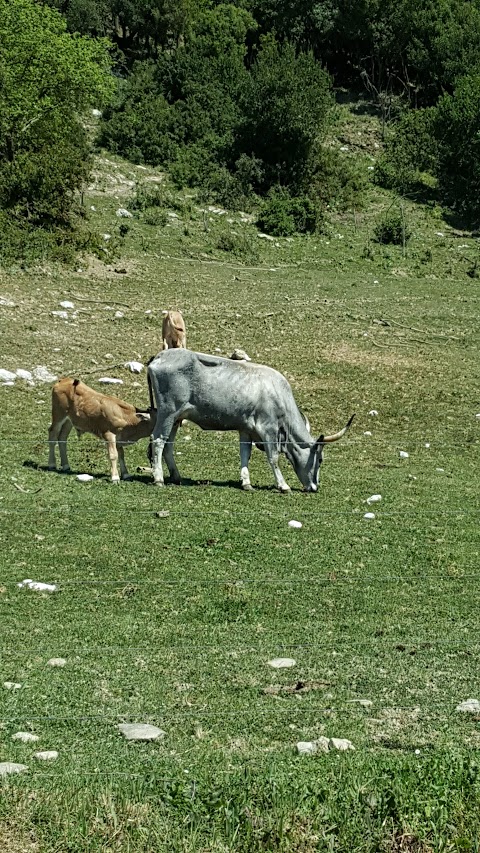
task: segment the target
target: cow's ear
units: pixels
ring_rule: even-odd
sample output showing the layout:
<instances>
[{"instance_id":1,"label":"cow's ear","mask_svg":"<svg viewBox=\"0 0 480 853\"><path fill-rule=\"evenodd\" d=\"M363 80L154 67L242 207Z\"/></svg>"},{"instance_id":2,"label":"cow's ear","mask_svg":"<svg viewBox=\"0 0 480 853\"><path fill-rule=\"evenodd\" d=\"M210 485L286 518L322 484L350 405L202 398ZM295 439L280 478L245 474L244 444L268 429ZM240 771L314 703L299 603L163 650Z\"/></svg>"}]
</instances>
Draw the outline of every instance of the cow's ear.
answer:
<instances>
[{"instance_id":1,"label":"cow's ear","mask_svg":"<svg viewBox=\"0 0 480 853\"><path fill-rule=\"evenodd\" d=\"M151 419L151 414L148 412L137 412L137 416L141 419L140 420L146 421L150 421Z\"/></svg>"},{"instance_id":2,"label":"cow's ear","mask_svg":"<svg viewBox=\"0 0 480 853\"><path fill-rule=\"evenodd\" d=\"M315 443L317 447L317 448L323 446L324 442L324 434L321 434Z\"/></svg>"}]
</instances>

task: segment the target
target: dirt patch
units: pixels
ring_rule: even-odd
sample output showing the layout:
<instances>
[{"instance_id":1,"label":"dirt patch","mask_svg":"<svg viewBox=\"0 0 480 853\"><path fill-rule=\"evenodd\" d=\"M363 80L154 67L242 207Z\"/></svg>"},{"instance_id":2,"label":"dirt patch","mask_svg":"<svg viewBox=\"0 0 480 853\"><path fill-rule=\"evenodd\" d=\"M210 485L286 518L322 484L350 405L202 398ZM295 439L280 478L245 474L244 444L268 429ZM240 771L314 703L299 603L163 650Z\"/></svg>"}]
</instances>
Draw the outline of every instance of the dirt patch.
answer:
<instances>
[{"instance_id":1,"label":"dirt patch","mask_svg":"<svg viewBox=\"0 0 480 853\"><path fill-rule=\"evenodd\" d=\"M134 261L120 260L112 264L106 264L94 256L87 256L81 264L82 272L76 274L81 278L95 278L99 280L112 279L121 279L136 271L137 266Z\"/></svg>"},{"instance_id":2,"label":"dirt patch","mask_svg":"<svg viewBox=\"0 0 480 853\"><path fill-rule=\"evenodd\" d=\"M26 831L22 828L10 824L0 823L0 850L4 853L36 853L40 850L38 842L34 839L33 832Z\"/></svg>"},{"instance_id":3,"label":"dirt patch","mask_svg":"<svg viewBox=\"0 0 480 853\"><path fill-rule=\"evenodd\" d=\"M415 358L406 354L401 348L383 349L375 348L372 343L365 343L370 349L361 348L353 346L345 342L340 342L322 349L322 355L331 362L351 364L356 366L363 365L371 367L378 366L388 367L392 369L405 368L411 368L417 366L417 362Z\"/></svg>"}]
</instances>

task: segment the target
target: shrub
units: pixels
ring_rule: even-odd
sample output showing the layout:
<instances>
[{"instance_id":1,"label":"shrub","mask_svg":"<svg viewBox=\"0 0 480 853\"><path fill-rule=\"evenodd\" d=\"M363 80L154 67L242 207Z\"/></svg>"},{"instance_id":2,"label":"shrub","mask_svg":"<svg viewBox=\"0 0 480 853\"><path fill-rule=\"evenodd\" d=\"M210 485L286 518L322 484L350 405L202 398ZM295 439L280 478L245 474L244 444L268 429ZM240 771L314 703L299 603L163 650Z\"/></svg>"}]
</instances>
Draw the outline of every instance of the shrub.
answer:
<instances>
[{"instance_id":1,"label":"shrub","mask_svg":"<svg viewBox=\"0 0 480 853\"><path fill-rule=\"evenodd\" d=\"M419 184L422 172L436 173L438 158L438 145L435 133L437 115L435 107L426 109L410 110L403 113L386 142L384 152L376 162L374 176L375 182L389 189L404 193L414 189Z\"/></svg>"},{"instance_id":2,"label":"shrub","mask_svg":"<svg viewBox=\"0 0 480 853\"><path fill-rule=\"evenodd\" d=\"M236 257L250 263L257 263L259 259L259 254L257 248L249 237L243 234L238 234L232 231L224 230L218 237L216 241L216 248L222 251L230 253Z\"/></svg>"},{"instance_id":3,"label":"shrub","mask_svg":"<svg viewBox=\"0 0 480 853\"><path fill-rule=\"evenodd\" d=\"M162 209L158 207L149 207L144 211L143 218L144 222L148 225L158 227L165 227L167 223L168 219L166 212Z\"/></svg>"},{"instance_id":4,"label":"shrub","mask_svg":"<svg viewBox=\"0 0 480 853\"><path fill-rule=\"evenodd\" d=\"M379 243L386 244L401 245L410 239L411 233L406 224L404 214L397 208L393 208L388 211L376 225L374 231L374 238Z\"/></svg>"},{"instance_id":5,"label":"shrub","mask_svg":"<svg viewBox=\"0 0 480 853\"><path fill-rule=\"evenodd\" d=\"M128 205L131 210L142 211L157 207L163 207L164 203L164 196L159 186L151 182L136 182L134 197L129 198Z\"/></svg>"},{"instance_id":6,"label":"shrub","mask_svg":"<svg viewBox=\"0 0 480 853\"><path fill-rule=\"evenodd\" d=\"M313 233L318 229L321 219L319 209L309 197L292 197L286 191L278 190L271 194L262 206L257 221L257 226L265 232L274 236L289 236L295 233Z\"/></svg>"}]
</instances>

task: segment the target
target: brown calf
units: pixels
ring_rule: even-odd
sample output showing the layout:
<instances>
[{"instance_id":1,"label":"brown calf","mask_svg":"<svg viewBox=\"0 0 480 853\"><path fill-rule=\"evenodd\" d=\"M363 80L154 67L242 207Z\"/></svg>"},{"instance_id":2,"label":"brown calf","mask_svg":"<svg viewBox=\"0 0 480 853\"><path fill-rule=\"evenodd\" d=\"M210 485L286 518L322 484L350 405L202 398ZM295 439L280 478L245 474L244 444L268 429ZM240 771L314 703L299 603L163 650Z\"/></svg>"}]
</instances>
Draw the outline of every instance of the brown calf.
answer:
<instances>
[{"instance_id":1,"label":"brown calf","mask_svg":"<svg viewBox=\"0 0 480 853\"><path fill-rule=\"evenodd\" d=\"M186 348L186 332L184 319L181 313L177 311L167 311L162 311L163 316L162 331L163 349Z\"/></svg>"},{"instance_id":2,"label":"brown calf","mask_svg":"<svg viewBox=\"0 0 480 853\"><path fill-rule=\"evenodd\" d=\"M66 472L70 470L67 454L67 437L74 426L79 435L84 432L90 433L106 441L111 467L112 482L119 483L117 464L119 459L121 479L129 479L124 457L123 444L129 444L150 436L155 420L155 412L137 410L134 406L117 398L95 391L77 379L63 378L52 388L52 422L49 428L49 469L56 470L55 446L58 441L62 471Z\"/></svg>"}]
</instances>

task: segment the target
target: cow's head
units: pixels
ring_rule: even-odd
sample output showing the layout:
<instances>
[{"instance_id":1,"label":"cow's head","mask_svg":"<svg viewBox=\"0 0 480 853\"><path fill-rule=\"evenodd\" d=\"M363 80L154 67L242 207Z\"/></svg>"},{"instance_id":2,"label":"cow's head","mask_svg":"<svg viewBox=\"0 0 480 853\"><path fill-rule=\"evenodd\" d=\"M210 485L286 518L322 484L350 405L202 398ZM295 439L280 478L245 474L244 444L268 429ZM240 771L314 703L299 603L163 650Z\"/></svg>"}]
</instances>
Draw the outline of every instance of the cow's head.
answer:
<instances>
[{"instance_id":1,"label":"cow's head","mask_svg":"<svg viewBox=\"0 0 480 853\"><path fill-rule=\"evenodd\" d=\"M337 441L343 436L350 426L355 415L352 415L345 427L337 433L328 436L320 435L318 439L309 445L299 446L286 453L292 464L299 479L307 492L316 492L318 489L318 483L320 470L320 466L323 460L323 449L325 444Z\"/></svg>"}]
</instances>

